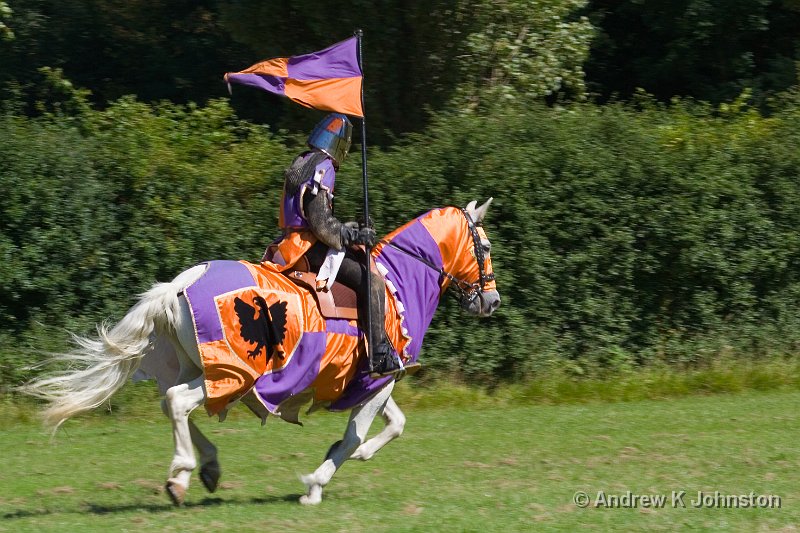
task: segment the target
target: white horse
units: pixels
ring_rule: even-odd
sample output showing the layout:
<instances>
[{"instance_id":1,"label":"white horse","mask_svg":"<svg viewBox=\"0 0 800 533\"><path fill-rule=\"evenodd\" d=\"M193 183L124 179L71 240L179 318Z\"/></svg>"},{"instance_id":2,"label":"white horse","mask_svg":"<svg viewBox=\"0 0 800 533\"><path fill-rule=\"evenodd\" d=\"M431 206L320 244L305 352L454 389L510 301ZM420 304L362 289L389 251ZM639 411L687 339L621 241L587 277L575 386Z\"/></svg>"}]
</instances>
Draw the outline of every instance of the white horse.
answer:
<instances>
[{"instance_id":1,"label":"white horse","mask_svg":"<svg viewBox=\"0 0 800 533\"><path fill-rule=\"evenodd\" d=\"M45 421L54 431L69 418L102 405L132 377L156 377L163 396L162 409L172 423L175 448L166 486L168 494L176 505L182 504L197 462L191 445L199 450L200 480L211 493L216 490L221 472L216 448L189 418L190 412L207 402L209 385L191 307L185 291L207 271L205 265L198 265L183 272L170 282L157 284L141 296L137 304L114 326L98 325L98 338L75 337L76 349L54 357L76 369L44 376L21 387L21 391L49 402L44 414ZM392 298L405 319L398 325L406 342L401 352L406 363L416 361L423 336L441 296L448 286L456 289L462 308L472 315L489 316L500 306L489 255L490 245L481 225L491 200L479 207L473 201L464 209L449 207L433 210L411 221L387 236L373 252L373 258L388 282L387 296ZM395 381L386 377L380 382L372 381L361 372L360 378L372 387L368 396L353 406L343 439L332 445L321 465L312 473L301 477L308 491L300 499L301 504L319 504L322 498L322 489L347 459L369 460L377 451L402 433L406 419L391 396ZM221 420L235 400L241 400L265 421L268 413L279 414L258 398L252 386L240 394L219 413ZM386 425L379 434L365 442L372 420L381 414ZM301 404L310 398L301 393L292 398ZM359 358L355 350L350 359Z\"/></svg>"}]
</instances>

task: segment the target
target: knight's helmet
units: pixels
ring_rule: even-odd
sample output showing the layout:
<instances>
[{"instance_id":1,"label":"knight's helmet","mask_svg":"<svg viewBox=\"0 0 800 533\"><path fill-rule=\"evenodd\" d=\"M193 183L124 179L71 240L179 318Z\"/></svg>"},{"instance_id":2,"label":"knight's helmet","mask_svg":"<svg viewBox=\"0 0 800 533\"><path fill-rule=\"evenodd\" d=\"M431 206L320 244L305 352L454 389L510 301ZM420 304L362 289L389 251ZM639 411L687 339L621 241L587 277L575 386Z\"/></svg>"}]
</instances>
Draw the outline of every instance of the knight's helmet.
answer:
<instances>
[{"instance_id":1,"label":"knight's helmet","mask_svg":"<svg viewBox=\"0 0 800 533\"><path fill-rule=\"evenodd\" d=\"M331 113L319 122L312 131L307 141L309 146L319 149L333 159L338 167L345 158L350 148L352 135L352 124L346 115L338 113Z\"/></svg>"}]
</instances>

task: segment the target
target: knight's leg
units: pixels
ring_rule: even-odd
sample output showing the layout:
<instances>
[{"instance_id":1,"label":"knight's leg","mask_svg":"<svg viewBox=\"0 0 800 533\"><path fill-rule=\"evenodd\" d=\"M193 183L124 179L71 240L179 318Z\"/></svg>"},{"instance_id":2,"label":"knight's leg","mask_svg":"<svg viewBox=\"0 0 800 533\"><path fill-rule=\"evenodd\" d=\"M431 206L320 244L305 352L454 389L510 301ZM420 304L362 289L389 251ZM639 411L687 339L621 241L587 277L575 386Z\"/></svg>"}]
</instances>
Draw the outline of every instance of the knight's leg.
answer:
<instances>
[{"instance_id":1,"label":"knight's leg","mask_svg":"<svg viewBox=\"0 0 800 533\"><path fill-rule=\"evenodd\" d=\"M371 351L372 359L372 368L376 372L376 376L389 375L399 370L400 366L385 332L385 293L383 277L376 273L371 273L370 287L371 291L367 295L366 284L367 269L365 265L356 258L348 254L343 261L337 279L357 292L359 314L362 324L362 329L366 330L365 325L368 307L370 316L370 335L374 345Z\"/></svg>"},{"instance_id":2,"label":"knight's leg","mask_svg":"<svg viewBox=\"0 0 800 533\"><path fill-rule=\"evenodd\" d=\"M166 411L172 422L175 453L170 467L169 476L166 487L168 494L176 505L182 504L188 487L192 470L197 466L193 450L188 418L190 413L204 402L206 394L203 377L201 376L187 383L183 383L172 387L166 392L165 403Z\"/></svg>"},{"instance_id":3,"label":"knight's leg","mask_svg":"<svg viewBox=\"0 0 800 533\"><path fill-rule=\"evenodd\" d=\"M402 434L406 420L404 415L395 402L392 397L389 397L383 409L382 415L384 419L385 427L379 434L360 445L350 458L365 461L370 459L384 446Z\"/></svg>"},{"instance_id":4,"label":"knight's leg","mask_svg":"<svg viewBox=\"0 0 800 533\"><path fill-rule=\"evenodd\" d=\"M331 479L338 469L364 441L374 418L384 407L394 387L394 381L390 381L386 386L367 402L361 406L352 410L344 438L330 448L324 461L314 473L300 477L308 490L307 494L300 498L300 503L308 505L320 504L322 497L322 489Z\"/></svg>"}]
</instances>

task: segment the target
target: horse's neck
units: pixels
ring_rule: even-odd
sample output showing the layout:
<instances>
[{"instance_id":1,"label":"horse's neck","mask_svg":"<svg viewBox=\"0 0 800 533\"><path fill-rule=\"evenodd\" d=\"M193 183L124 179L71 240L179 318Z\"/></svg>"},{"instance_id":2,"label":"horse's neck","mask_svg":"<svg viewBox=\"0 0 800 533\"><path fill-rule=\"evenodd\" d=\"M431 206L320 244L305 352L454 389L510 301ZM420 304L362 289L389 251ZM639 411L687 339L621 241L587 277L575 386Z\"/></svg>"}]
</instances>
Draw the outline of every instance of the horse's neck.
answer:
<instances>
[{"instance_id":1,"label":"horse's neck","mask_svg":"<svg viewBox=\"0 0 800 533\"><path fill-rule=\"evenodd\" d=\"M376 262L389 283L389 289L402 305L404 335L412 339L406 349L412 355L418 355L423 338L437 308L442 291L440 286L441 270L448 271L454 261L458 243L454 241L457 220L453 218L452 207L432 211L410 222L389 235L387 239L403 251L391 246L382 246L376 257Z\"/></svg>"}]
</instances>

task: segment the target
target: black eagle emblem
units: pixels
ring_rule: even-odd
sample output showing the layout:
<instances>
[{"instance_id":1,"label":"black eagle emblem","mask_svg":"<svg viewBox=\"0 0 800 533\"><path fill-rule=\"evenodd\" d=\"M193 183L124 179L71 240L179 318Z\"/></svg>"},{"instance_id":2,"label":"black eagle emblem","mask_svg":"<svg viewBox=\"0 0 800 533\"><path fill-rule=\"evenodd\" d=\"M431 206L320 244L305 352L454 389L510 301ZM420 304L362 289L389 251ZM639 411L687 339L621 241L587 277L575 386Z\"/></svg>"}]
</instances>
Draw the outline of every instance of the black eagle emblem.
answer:
<instances>
[{"instance_id":1,"label":"black eagle emblem","mask_svg":"<svg viewBox=\"0 0 800 533\"><path fill-rule=\"evenodd\" d=\"M255 349L248 351L248 357L255 358L260 354L263 348L267 349L266 362L276 353L283 359L284 353L275 347L281 346L284 340L286 331L288 302L281 301L269 306L263 297L257 295L253 300L253 306L238 297L234 299L234 309L239 319L241 327L240 336L249 344L256 343Z\"/></svg>"}]
</instances>

